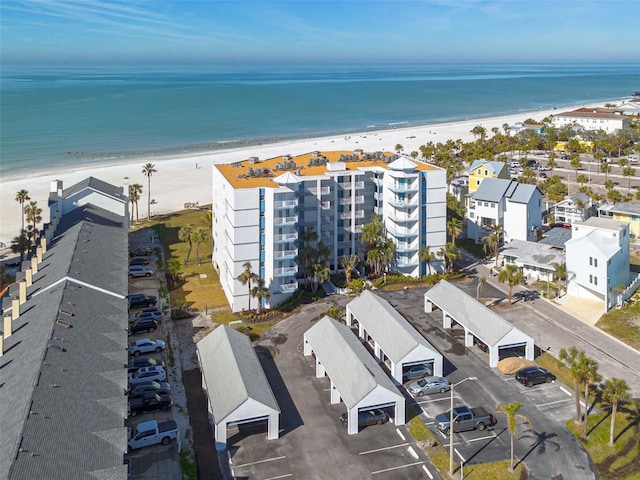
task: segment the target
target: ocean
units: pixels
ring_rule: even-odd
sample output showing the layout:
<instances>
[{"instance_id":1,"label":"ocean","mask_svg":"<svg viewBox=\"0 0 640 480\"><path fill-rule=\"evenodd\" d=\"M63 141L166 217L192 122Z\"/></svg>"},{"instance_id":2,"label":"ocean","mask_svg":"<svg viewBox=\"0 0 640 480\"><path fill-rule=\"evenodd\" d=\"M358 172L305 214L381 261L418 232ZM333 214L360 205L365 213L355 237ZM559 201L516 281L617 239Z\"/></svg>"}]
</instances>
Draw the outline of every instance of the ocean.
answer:
<instances>
[{"instance_id":1,"label":"ocean","mask_svg":"<svg viewBox=\"0 0 640 480\"><path fill-rule=\"evenodd\" d=\"M3 67L0 76L0 174L27 174L47 166L87 164L112 159L210 150L224 146L261 143L287 138L291 139L422 125L509 114L547 108L625 98L640 88L640 65L401 65L285 67L280 66L139 68L57 68L35 69Z\"/></svg>"}]
</instances>

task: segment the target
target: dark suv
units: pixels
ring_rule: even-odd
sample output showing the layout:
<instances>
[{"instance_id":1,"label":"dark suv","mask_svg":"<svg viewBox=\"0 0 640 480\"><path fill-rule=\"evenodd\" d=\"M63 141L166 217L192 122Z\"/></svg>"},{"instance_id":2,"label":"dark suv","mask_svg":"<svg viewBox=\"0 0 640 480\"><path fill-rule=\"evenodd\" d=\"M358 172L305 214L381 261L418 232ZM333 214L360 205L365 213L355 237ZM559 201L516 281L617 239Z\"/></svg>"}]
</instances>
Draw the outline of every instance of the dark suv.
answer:
<instances>
[{"instance_id":1,"label":"dark suv","mask_svg":"<svg viewBox=\"0 0 640 480\"><path fill-rule=\"evenodd\" d=\"M152 306L155 306L157 302L157 297L152 295L147 295L140 293L135 293L127 295L128 303L129 308L140 308Z\"/></svg>"},{"instance_id":2,"label":"dark suv","mask_svg":"<svg viewBox=\"0 0 640 480\"><path fill-rule=\"evenodd\" d=\"M133 335L134 334L145 332L151 332L155 330L158 326L158 322L152 318L147 318L134 321L129 327L129 334Z\"/></svg>"},{"instance_id":3,"label":"dark suv","mask_svg":"<svg viewBox=\"0 0 640 480\"><path fill-rule=\"evenodd\" d=\"M147 247L139 247L129 252L130 257L141 256L149 256L153 253L151 247L145 246Z\"/></svg>"},{"instance_id":4,"label":"dark suv","mask_svg":"<svg viewBox=\"0 0 640 480\"><path fill-rule=\"evenodd\" d=\"M536 366L529 367L526 367L520 370L516 373L515 378L522 384L528 387L530 387L536 384L545 383L549 383L556 380L556 377L549 371L543 368Z\"/></svg>"}]
</instances>

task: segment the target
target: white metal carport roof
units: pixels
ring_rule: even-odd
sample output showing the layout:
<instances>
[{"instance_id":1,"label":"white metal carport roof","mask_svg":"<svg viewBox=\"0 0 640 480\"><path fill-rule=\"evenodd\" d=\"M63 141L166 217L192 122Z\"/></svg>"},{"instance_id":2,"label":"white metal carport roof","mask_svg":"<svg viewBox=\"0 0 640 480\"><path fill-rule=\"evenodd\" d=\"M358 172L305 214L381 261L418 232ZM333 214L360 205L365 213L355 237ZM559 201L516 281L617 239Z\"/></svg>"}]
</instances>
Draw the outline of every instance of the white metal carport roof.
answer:
<instances>
[{"instance_id":1,"label":"white metal carport roof","mask_svg":"<svg viewBox=\"0 0 640 480\"><path fill-rule=\"evenodd\" d=\"M216 448L223 451L226 447L227 424L268 417L269 421L268 439L278 438L280 410L258 358L247 336L225 325L221 325L197 343L197 350L202 376L203 387L208 397L209 408L215 423Z\"/></svg>"},{"instance_id":2,"label":"white metal carport roof","mask_svg":"<svg viewBox=\"0 0 640 480\"><path fill-rule=\"evenodd\" d=\"M326 315L304 334L304 356L315 354L316 360L316 377L320 378L326 374L331 379L331 403L339 403L341 398L347 407L349 417L348 434L358 433L358 410L385 404L395 403L395 423L401 425L405 423L405 398L398 391L394 384L349 328Z\"/></svg>"},{"instance_id":3,"label":"white metal carport roof","mask_svg":"<svg viewBox=\"0 0 640 480\"><path fill-rule=\"evenodd\" d=\"M490 365L496 368L499 357L499 347L526 344L525 355L528 360L533 360L534 352L534 340L500 316L457 287L445 280L441 281L425 293L425 312L431 312L431 304L434 304L443 311L443 328L450 328L452 318L465 329L465 346L473 346L473 335L486 343L490 351Z\"/></svg>"},{"instance_id":4,"label":"white metal carport roof","mask_svg":"<svg viewBox=\"0 0 640 480\"><path fill-rule=\"evenodd\" d=\"M375 341L374 352L375 356L381 361L382 357L380 350L388 357L391 363L391 371L393 378L402 383L402 368L404 363L433 362L434 375L442 376L443 357L390 303L366 289L361 295L347 304L346 309L346 324L350 326L354 317L358 321L359 327L359 335L361 339L365 338L364 331Z\"/></svg>"}]
</instances>

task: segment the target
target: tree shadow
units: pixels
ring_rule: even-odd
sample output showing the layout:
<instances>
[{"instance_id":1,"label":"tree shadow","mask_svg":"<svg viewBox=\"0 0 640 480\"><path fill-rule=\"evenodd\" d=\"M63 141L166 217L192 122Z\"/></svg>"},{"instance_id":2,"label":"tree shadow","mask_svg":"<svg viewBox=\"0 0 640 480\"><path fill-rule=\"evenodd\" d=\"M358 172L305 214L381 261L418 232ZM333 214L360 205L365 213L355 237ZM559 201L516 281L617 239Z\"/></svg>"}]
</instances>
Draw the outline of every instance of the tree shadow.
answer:
<instances>
[{"instance_id":1,"label":"tree shadow","mask_svg":"<svg viewBox=\"0 0 640 480\"><path fill-rule=\"evenodd\" d=\"M560 444L550 439L558 436L554 433L540 432L530 429L524 432L518 439L530 439L531 441L530 448L524 456L516 463L516 467L525 461L525 460L533 451L537 449L539 455L546 453L547 448L553 447L556 452L560 449Z\"/></svg>"}]
</instances>

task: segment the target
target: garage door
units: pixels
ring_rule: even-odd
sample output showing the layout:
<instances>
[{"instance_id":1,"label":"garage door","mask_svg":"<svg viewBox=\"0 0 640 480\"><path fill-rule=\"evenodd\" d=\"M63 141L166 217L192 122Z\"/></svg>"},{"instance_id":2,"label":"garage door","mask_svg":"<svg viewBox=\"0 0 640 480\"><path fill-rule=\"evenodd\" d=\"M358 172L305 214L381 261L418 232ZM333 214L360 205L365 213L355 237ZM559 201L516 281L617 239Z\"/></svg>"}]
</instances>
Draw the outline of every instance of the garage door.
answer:
<instances>
[{"instance_id":1,"label":"garage door","mask_svg":"<svg viewBox=\"0 0 640 480\"><path fill-rule=\"evenodd\" d=\"M508 345L503 345L499 347L499 359L507 358L512 357L525 357L526 349L526 343L520 343L516 344Z\"/></svg>"},{"instance_id":2,"label":"garage door","mask_svg":"<svg viewBox=\"0 0 640 480\"><path fill-rule=\"evenodd\" d=\"M244 419L228 423L227 426L230 427L242 425L249 423L262 422L268 422L269 418L268 416L260 416L262 417L257 417L246 419Z\"/></svg>"}]
</instances>

